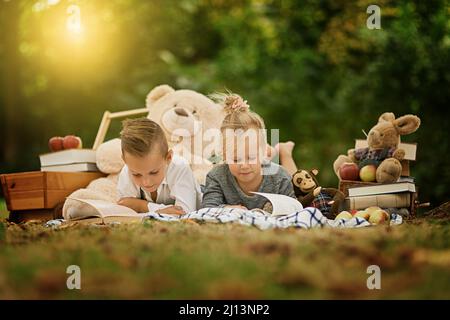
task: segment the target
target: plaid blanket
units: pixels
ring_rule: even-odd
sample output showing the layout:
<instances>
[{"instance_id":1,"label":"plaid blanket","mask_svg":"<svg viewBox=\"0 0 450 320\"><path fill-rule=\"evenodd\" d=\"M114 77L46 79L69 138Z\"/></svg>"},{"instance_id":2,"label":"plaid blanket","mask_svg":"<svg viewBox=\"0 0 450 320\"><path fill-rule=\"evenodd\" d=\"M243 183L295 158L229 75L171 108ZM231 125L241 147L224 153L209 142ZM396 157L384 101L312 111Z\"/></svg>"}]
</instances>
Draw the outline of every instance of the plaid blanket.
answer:
<instances>
[{"instance_id":1,"label":"plaid blanket","mask_svg":"<svg viewBox=\"0 0 450 320\"><path fill-rule=\"evenodd\" d=\"M259 211L255 211L233 208L206 208L179 216L155 213L150 213L146 214L146 219L153 219L170 222L179 221L189 219L206 222L221 223L228 223L233 222L250 226L254 226L262 230L277 228L286 228L291 227L307 229L318 227L345 228L353 228L366 227L371 225L365 218L356 217L346 220L331 220L325 217L318 208L308 207L300 211L282 216L272 216ZM390 224L397 225L402 223L402 217L398 214L392 213Z\"/></svg>"},{"instance_id":2,"label":"plaid blanket","mask_svg":"<svg viewBox=\"0 0 450 320\"><path fill-rule=\"evenodd\" d=\"M169 222L175 222L189 219L201 222L218 223L229 223L233 222L249 226L254 226L262 230L277 228L287 228L292 227L306 229L320 227L343 228L355 228L371 226L369 222L363 218L356 217L346 220L331 220L325 217L318 208L308 207L300 211L282 216L272 216L262 211L240 209L234 208L206 208L179 216L155 213L148 213L144 215L144 220L153 219ZM398 225L402 223L402 215L395 213L391 213L390 225ZM61 219L47 221L46 226L52 228L58 228L67 221Z\"/></svg>"}]
</instances>

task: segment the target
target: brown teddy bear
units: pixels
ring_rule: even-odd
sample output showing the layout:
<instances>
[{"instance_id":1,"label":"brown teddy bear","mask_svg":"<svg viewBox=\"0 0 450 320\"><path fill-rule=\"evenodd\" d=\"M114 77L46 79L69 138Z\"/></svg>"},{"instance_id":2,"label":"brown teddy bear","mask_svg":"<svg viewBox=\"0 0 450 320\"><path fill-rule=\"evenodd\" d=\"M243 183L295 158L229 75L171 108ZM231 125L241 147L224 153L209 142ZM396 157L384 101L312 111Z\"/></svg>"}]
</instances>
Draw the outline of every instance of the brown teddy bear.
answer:
<instances>
[{"instance_id":1,"label":"brown teddy bear","mask_svg":"<svg viewBox=\"0 0 450 320\"><path fill-rule=\"evenodd\" d=\"M420 118L414 115L405 115L396 119L394 113L386 112L380 116L378 122L369 132L367 139L368 147L359 149L349 149L347 156L343 155L339 155L335 161L333 167L336 174L339 178L339 169L341 165L347 162L352 162L357 163L360 168L369 164L373 164L377 167L376 172L376 181L380 183L391 183L397 181L401 174L402 170L402 166L400 162L404 158L405 150L398 148L400 141L400 136L415 132L420 126Z\"/></svg>"},{"instance_id":2,"label":"brown teddy bear","mask_svg":"<svg viewBox=\"0 0 450 320\"><path fill-rule=\"evenodd\" d=\"M316 177L318 173L317 168L310 171L301 169L293 174L292 179L295 194L299 202L301 202L304 207L311 206L319 209L328 219L334 219L340 208L341 203L343 202L345 197L342 192L334 188L322 188L318 182Z\"/></svg>"}]
</instances>

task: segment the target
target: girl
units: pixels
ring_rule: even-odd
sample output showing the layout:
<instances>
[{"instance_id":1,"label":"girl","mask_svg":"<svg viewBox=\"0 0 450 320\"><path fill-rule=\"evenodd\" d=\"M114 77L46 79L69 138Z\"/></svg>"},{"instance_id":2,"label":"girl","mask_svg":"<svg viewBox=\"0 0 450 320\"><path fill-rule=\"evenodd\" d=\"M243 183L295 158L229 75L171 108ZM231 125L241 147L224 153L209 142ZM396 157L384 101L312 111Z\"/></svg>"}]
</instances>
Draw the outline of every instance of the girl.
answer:
<instances>
[{"instance_id":1,"label":"girl","mask_svg":"<svg viewBox=\"0 0 450 320\"><path fill-rule=\"evenodd\" d=\"M264 121L260 116L249 110L249 105L237 94L217 94L212 96L223 105L226 115L221 126L223 159L225 163L217 165L207 175L205 189L202 202L202 207L235 207L247 209L263 208L267 201L264 197L251 193L256 192L274 193L295 197L290 175L280 166L263 158L267 147ZM281 144L275 149L282 155L282 151L288 148L288 153L292 151L293 143Z\"/></svg>"}]
</instances>

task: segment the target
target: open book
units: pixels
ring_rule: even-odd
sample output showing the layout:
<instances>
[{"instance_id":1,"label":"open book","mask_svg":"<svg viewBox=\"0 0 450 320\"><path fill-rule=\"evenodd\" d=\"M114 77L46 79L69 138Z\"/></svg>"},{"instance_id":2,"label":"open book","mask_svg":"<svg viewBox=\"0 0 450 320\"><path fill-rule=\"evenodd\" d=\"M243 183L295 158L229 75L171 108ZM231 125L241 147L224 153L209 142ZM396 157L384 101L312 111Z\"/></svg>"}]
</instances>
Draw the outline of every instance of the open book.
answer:
<instances>
[{"instance_id":1,"label":"open book","mask_svg":"<svg viewBox=\"0 0 450 320\"><path fill-rule=\"evenodd\" d=\"M71 197L66 199L68 199L82 202L84 205L79 208L76 212L72 212L68 220L71 221L79 221L83 223L97 223L120 222L127 222L142 221L144 214L141 214L125 206L102 200L85 199L73 198Z\"/></svg>"},{"instance_id":2,"label":"open book","mask_svg":"<svg viewBox=\"0 0 450 320\"><path fill-rule=\"evenodd\" d=\"M291 214L292 213L303 210L302 204L296 199L285 195L277 194L266 193L256 192L251 192L264 197L268 199L271 203L273 208L272 211L272 215L275 216Z\"/></svg>"}]
</instances>

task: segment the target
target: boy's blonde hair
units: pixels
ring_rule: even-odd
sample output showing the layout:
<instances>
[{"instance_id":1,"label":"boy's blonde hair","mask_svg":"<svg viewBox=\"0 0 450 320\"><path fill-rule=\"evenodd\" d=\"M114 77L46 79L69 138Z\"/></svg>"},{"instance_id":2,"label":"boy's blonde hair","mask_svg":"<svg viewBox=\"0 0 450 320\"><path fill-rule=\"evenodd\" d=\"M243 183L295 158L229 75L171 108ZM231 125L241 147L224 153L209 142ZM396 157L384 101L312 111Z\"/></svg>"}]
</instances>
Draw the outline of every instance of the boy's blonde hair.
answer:
<instances>
[{"instance_id":1,"label":"boy's blonde hair","mask_svg":"<svg viewBox=\"0 0 450 320\"><path fill-rule=\"evenodd\" d=\"M168 143L162 128L155 122L149 119L142 117L143 118L127 119L122 122L123 129L120 133L121 141L122 153L127 153L134 156L144 157L152 151L153 151L155 147L159 147L164 158L168 152Z\"/></svg>"}]
</instances>

